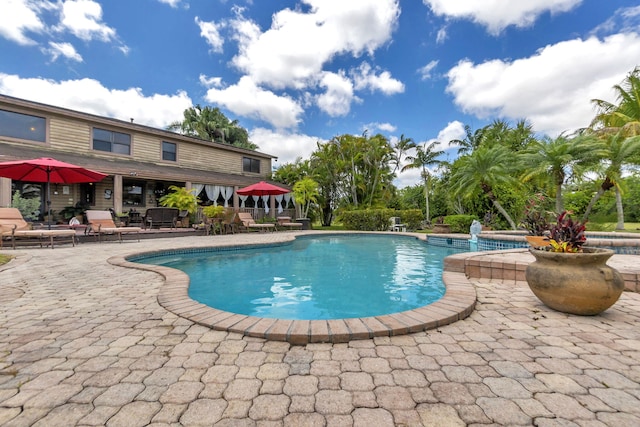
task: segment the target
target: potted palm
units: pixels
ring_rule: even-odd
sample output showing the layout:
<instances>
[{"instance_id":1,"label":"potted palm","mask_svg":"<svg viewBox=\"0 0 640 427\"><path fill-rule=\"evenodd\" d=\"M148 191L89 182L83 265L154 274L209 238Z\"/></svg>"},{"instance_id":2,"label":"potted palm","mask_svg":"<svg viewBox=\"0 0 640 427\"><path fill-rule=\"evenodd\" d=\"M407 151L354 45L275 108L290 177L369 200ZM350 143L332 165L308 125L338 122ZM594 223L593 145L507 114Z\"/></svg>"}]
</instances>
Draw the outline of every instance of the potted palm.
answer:
<instances>
[{"instance_id":1,"label":"potted palm","mask_svg":"<svg viewBox=\"0 0 640 427\"><path fill-rule=\"evenodd\" d=\"M566 313L582 315L596 315L607 309L617 301L624 289L624 280L618 271L606 264L607 260L615 253L611 249L591 248L584 247L586 242L585 223L571 220L569 213L565 211L558 215L556 223L550 228L548 246L530 248L530 253L535 257L535 261L527 266L525 273L526 280L533 293L548 307Z\"/></svg>"},{"instance_id":2,"label":"potted palm","mask_svg":"<svg viewBox=\"0 0 640 427\"><path fill-rule=\"evenodd\" d=\"M189 227L189 215L194 214L197 208L197 205L199 201L193 190L189 190L184 187L180 187L173 185L169 187L170 192L159 199L160 206L171 207L179 209L183 227Z\"/></svg>"},{"instance_id":3,"label":"potted palm","mask_svg":"<svg viewBox=\"0 0 640 427\"><path fill-rule=\"evenodd\" d=\"M306 177L295 183L293 187L293 194L296 207L297 216L296 221L302 223L303 225L302 229L306 230L310 228L310 224L311 220L308 216L311 205L317 202L318 192L318 185L313 179Z\"/></svg>"}]
</instances>

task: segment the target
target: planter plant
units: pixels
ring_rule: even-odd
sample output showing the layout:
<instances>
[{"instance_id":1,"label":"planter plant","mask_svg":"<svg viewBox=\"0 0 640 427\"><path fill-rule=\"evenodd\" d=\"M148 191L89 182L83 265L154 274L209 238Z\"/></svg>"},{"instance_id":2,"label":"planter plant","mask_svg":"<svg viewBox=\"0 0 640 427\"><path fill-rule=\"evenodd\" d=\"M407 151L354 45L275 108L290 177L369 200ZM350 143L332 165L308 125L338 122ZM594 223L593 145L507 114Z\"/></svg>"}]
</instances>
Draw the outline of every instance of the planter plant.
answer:
<instances>
[{"instance_id":1,"label":"planter plant","mask_svg":"<svg viewBox=\"0 0 640 427\"><path fill-rule=\"evenodd\" d=\"M533 247L544 247L549 245L549 236L551 225L551 220L553 213L546 210L543 206L546 198L542 195L538 194L528 201L524 212L524 216L520 224L529 233L526 237L527 242Z\"/></svg>"},{"instance_id":2,"label":"planter plant","mask_svg":"<svg viewBox=\"0 0 640 427\"><path fill-rule=\"evenodd\" d=\"M535 262L528 265L525 274L527 282L533 293L546 305L555 310L576 315L596 315L611 307L619 298L624 289L624 280L618 271L605 263L614 253L611 249L586 248L585 223L571 220L568 211L558 215L556 223L549 229L548 246L530 248L530 252L535 258Z\"/></svg>"},{"instance_id":3,"label":"planter plant","mask_svg":"<svg viewBox=\"0 0 640 427\"><path fill-rule=\"evenodd\" d=\"M189 190L185 187L171 186L169 188L170 192L159 199L160 206L170 207L179 209L183 227L189 227L189 215L195 214L199 200L194 193L194 190Z\"/></svg>"}]
</instances>

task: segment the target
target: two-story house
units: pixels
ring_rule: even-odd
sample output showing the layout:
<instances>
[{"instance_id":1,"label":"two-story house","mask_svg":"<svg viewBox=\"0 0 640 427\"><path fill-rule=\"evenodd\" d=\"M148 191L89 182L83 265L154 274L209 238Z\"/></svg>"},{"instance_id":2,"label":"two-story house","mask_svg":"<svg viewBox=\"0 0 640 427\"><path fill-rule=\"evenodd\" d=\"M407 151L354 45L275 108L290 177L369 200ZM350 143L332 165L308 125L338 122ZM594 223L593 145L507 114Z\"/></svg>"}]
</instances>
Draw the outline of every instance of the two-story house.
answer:
<instances>
[{"instance_id":1,"label":"two-story house","mask_svg":"<svg viewBox=\"0 0 640 427\"><path fill-rule=\"evenodd\" d=\"M274 156L229 145L199 139L135 123L134 118L129 121L108 118L2 95L0 95L0 162L45 157L50 157L108 174L108 178L96 183L69 185L51 184L51 211L58 212L65 207L80 203L94 209L113 208L116 212L143 211L148 207L157 206L158 200L173 185L195 189L201 200L227 206L238 207L246 201L239 199L235 190L264 179L269 174ZM44 213L44 183L14 182L7 178L0 178L0 206L10 206L13 192L17 191L41 198ZM248 206L254 201L248 199Z\"/></svg>"}]
</instances>

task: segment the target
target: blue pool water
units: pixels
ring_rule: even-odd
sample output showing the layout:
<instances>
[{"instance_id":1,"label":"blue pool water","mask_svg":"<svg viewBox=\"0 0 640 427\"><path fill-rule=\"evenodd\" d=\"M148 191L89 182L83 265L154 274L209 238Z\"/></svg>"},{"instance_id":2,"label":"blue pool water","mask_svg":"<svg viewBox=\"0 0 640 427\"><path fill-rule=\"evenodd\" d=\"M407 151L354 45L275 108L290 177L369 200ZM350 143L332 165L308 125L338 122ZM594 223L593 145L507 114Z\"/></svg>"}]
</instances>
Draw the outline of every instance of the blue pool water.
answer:
<instances>
[{"instance_id":1,"label":"blue pool water","mask_svg":"<svg viewBox=\"0 0 640 427\"><path fill-rule=\"evenodd\" d=\"M181 270L190 276L189 297L219 310L260 317L301 320L350 318L382 315L408 310L429 304L441 298L445 291L442 279L443 258L461 250L432 246L412 237L383 235L359 235L355 234L297 238L292 244L242 249L201 251L196 253L171 254L135 260L143 263L167 266Z\"/></svg>"}]
</instances>

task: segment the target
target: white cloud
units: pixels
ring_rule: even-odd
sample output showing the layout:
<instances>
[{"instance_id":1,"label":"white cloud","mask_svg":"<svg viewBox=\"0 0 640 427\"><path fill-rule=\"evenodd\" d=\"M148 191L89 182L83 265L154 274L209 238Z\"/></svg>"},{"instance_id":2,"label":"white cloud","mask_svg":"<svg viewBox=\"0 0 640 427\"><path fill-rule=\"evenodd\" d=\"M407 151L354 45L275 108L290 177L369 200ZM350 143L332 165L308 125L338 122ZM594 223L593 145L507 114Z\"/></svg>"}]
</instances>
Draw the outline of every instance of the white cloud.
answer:
<instances>
[{"instance_id":1,"label":"white cloud","mask_svg":"<svg viewBox=\"0 0 640 427\"><path fill-rule=\"evenodd\" d=\"M26 34L30 32L40 33L45 30L45 25L38 15L38 8L32 3L25 0L4 0L0 6L0 36L13 41L21 45L33 45L37 43Z\"/></svg>"},{"instance_id":2,"label":"white cloud","mask_svg":"<svg viewBox=\"0 0 640 427\"><path fill-rule=\"evenodd\" d=\"M566 12L581 4L583 0L528 0L524 1L502 0L487 0L483 1L471 0L461 0L457 1L445 0L423 0L424 4L430 7L434 14L454 19L467 19L486 27L489 34L498 35L508 26L513 26L524 28L531 26L541 14L549 12L553 14Z\"/></svg>"},{"instance_id":3,"label":"white cloud","mask_svg":"<svg viewBox=\"0 0 640 427\"><path fill-rule=\"evenodd\" d=\"M75 49L70 43L64 42L63 43L49 42L49 48L45 51L50 54L52 58L52 61L56 61L60 56L62 56L68 59L78 62L83 62L83 58Z\"/></svg>"},{"instance_id":4,"label":"white cloud","mask_svg":"<svg viewBox=\"0 0 640 427\"><path fill-rule=\"evenodd\" d=\"M397 127L389 123L381 123L371 122L373 123L368 123L362 126L362 132L368 131L369 134L375 134L379 132L391 133L396 131ZM391 139L393 142L393 137Z\"/></svg>"},{"instance_id":5,"label":"white cloud","mask_svg":"<svg viewBox=\"0 0 640 427\"><path fill-rule=\"evenodd\" d=\"M234 37L239 43L239 52L233 59L233 64L241 71L251 76L256 83L276 89L292 88L301 89L314 84L319 78L325 65L331 62L338 55L360 56L364 52L371 54L377 49L391 40L391 35L397 24L400 11L398 0L380 0L373 2L366 0L302 0L308 7L308 11L285 9L273 14L271 27L262 33L255 23L245 19L240 15L230 24L235 32Z\"/></svg>"},{"instance_id":6,"label":"white cloud","mask_svg":"<svg viewBox=\"0 0 640 427\"><path fill-rule=\"evenodd\" d=\"M532 123L535 130L553 135L587 126L595 114L590 100L595 98L614 101L612 87L620 83L635 66L640 55L640 35L632 33L614 35L601 40L594 37L585 40L575 39L544 47L533 56L512 61L496 60L475 64L468 60L461 61L448 72L449 83L446 90L453 95L455 103L465 112L484 118L495 116L518 120L525 117Z\"/></svg>"},{"instance_id":7,"label":"white cloud","mask_svg":"<svg viewBox=\"0 0 640 427\"><path fill-rule=\"evenodd\" d=\"M157 0L161 3L167 4L168 5L173 8L177 8L181 1L182 0Z\"/></svg>"},{"instance_id":8,"label":"white cloud","mask_svg":"<svg viewBox=\"0 0 640 427\"><path fill-rule=\"evenodd\" d=\"M133 118L137 123L159 128L163 128L173 121L181 120L184 110L192 106L192 101L185 92L179 92L174 95L154 94L146 97L139 88L132 88L125 90L108 89L99 82L88 78L76 80L57 81L39 78L22 78L18 76L0 73L0 92L7 95L103 116L126 120Z\"/></svg>"},{"instance_id":9,"label":"white cloud","mask_svg":"<svg viewBox=\"0 0 640 427\"><path fill-rule=\"evenodd\" d=\"M436 66L438 65L439 61L437 60L432 60L426 65L422 67L418 70L418 72L421 76L421 80L427 80L432 78L432 74L431 73Z\"/></svg>"},{"instance_id":10,"label":"white cloud","mask_svg":"<svg viewBox=\"0 0 640 427\"><path fill-rule=\"evenodd\" d=\"M404 92L404 84L401 82L391 77L391 74L387 71L381 71L376 76L376 72L381 70L373 70L371 66L366 62L363 62L359 67L351 71L351 75L354 81L355 90L363 90L368 89L372 92L379 91L386 95L390 95Z\"/></svg>"},{"instance_id":11,"label":"white cloud","mask_svg":"<svg viewBox=\"0 0 640 427\"><path fill-rule=\"evenodd\" d=\"M279 132L264 128L255 128L249 132L249 139L259 146L260 152L267 153L278 157L278 161L273 163L276 166L294 162L299 157L305 159L309 159L312 152L316 150L318 141L322 142L326 142L319 138L312 136L300 134L284 132Z\"/></svg>"},{"instance_id":12,"label":"white cloud","mask_svg":"<svg viewBox=\"0 0 640 427\"><path fill-rule=\"evenodd\" d=\"M637 32L640 27L640 6L623 8L616 10L613 16L608 19L603 23L597 26L591 33L593 35L599 35L604 36L609 35L612 33L633 32Z\"/></svg>"},{"instance_id":13,"label":"white cloud","mask_svg":"<svg viewBox=\"0 0 640 427\"><path fill-rule=\"evenodd\" d=\"M223 49L224 40L220 33L219 29L224 26L221 24L217 24L214 22L205 22L200 20L198 16L194 20L201 30L200 34L206 41L209 46L211 46L211 50L214 52L221 53Z\"/></svg>"},{"instance_id":14,"label":"white cloud","mask_svg":"<svg viewBox=\"0 0 640 427\"><path fill-rule=\"evenodd\" d=\"M436 39L436 43L439 44L443 44L446 40L448 36L447 30L447 26L442 26L437 32Z\"/></svg>"},{"instance_id":15,"label":"white cloud","mask_svg":"<svg viewBox=\"0 0 640 427\"><path fill-rule=\"evenodd\" d=\"M439 142L440 143L436 146L436 150L445 150L449 148L449 142L452 140L463 140L466 136L466 132L464 126L462 122L456 120L448 123L446 127L439 132L437 136L434 140ZM432 139L428 142L434 141Z\"/></svg>"},{"instance_id":16,"label":"white cloud","mask_svg":"<svg viewBox=\"0 0 640 427\"><path fill-rule=\"evenodd\" d=\"M235 114L261 120L266 122L280 129L295 127L300 120L299 116L304 112L299 104L286 95L279 96L272 92L258 87L249 77L245 76L237 84L221 89L209 89L205 97L207 101L221 105Z\"/></svg>"},{"instance_id":17,"label":"white cloud","mask_svg":"<svg viewBox=\"0 0 640 427\"><path fill-rule=\"evenodd\" d=\"M222 87L222 78L220 77L209 77L203 74L200 74L199 79L200 84L207 88L214 87Z\"/></svg>"},{"instance_id":18,"label":"white cloud","mask_svg":"<svg viewBox=\"0 0 640 427\"><path fill-rule=\"evenodd\" d=\"M317 96L317 104L320 109L332 117L343 116L349 113L351 103L354 98L353 90L353 86L350 80L342 73L335 73L325 72L321 80L320 86L326 88L326 92Z\"/></svg>"},{"instance_id":19,"label":"white cloud","mask_svg":"<svg viewBox=\"0 0 640 427\"><path fill-rule=\"evenodd\" d=\"M91 0L68 0L62 3L60 26L85 41L96 39L106 42L111 41L116 39L116 31L102 22L102 8L100 4Z\"/></svg>"}]
</instances>

